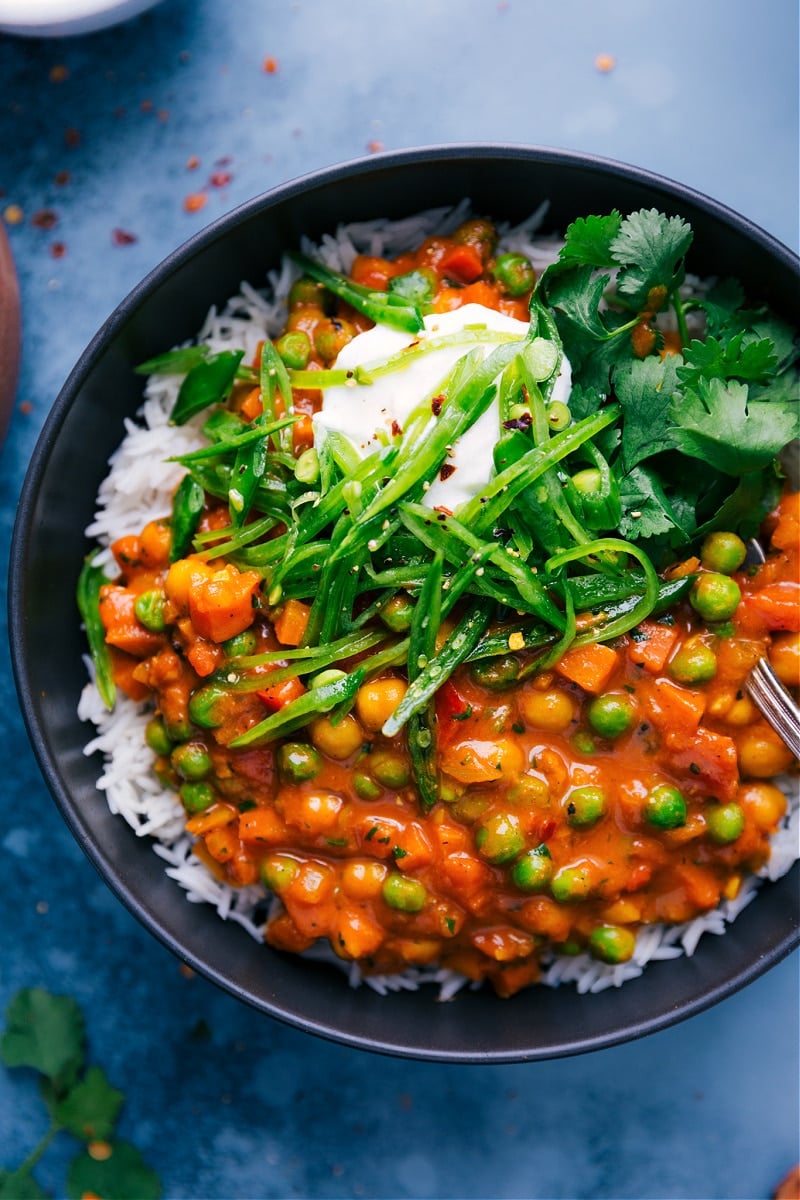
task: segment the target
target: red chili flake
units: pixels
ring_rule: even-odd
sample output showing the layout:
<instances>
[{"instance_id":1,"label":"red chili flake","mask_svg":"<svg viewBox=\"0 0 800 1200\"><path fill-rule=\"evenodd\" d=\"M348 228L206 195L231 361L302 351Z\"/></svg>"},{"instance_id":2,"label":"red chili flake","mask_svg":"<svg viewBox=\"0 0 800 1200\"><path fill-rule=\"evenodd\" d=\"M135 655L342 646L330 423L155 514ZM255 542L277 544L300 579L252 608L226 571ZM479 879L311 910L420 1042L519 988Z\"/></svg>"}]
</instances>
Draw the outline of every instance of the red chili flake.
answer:
<instances>
[{"instance_id":1,"label":"red chili flake","mask_svg":"<svg viewBox=\"0 0 800 1200\"><path fill-rule=\"evenodd\" d=\"M41 209L34 213L30 219L32 225L37 228L44 230L50 230L57 224L58 218L56 213L51 209Z\"/></svg>"},{"instance_id":2,"label":"red chili flake","mask_svg":"<svg viewBox=\"0 0 800 1200\"><path fill-rule=\"evenodd\" d=\"M191 171L192 170L196 170L199 166L201 161L198 156L191 156L186 163L186 169Z\"/></svg>"},{"instance_id":3,"label":"red chili flake","mask_svg":"<svg viewBox=\"0 0 800 1200\"><path fill-rule=\"evenodd\" d=\"M141 112L147 112L152 111L154 105L152 99L146 99L141 102L140 106Z\"/></svg>"},{"instance_id":4,"label":"red chili flake","mask_svg":"<svg viewBox=\"0 0 800 1200\"><path fill-rule=\"evenodd\" d=\"M56 259L62 258L66 253L66 245L62 242L58 241L51 244L50 249L51 256Z\"/></svg>"},{"instance_id":5,"label":"red chili flake","mask_svg":"<svg viewBox=\"0 0 800 1200\"><path fill-rule=\"evenodd\" d=\"M443 395L440 395L433 398L431 402L431 410L434 416L438 416L441 411L444 399Z\"/></svg>"},{"instance_id":6,"label":"red chili flake","mask_svg":"<svg viewBox=\"0 0 800 1200\"><path fill-rule=\"evenodd\" d=\"M138 241L137 235L118 228L114 228L111 235L112 244L120 246L133 244Z\"/></svg>"},{"instance_id":7,"label":"red chili flake","mask_svg":"<svg viewBox=\"0 0 800 1200\"><path fill-rule=\"evenodd\" d=\"M180 63L188 63L191 58L191 53L187 50L182 50L178 56Z\"/></svg>"},{"instance_id":8,"label":"red chili flake","mask_svg":"<svg viewBox=\"0 0 800 1200\"><path fill-rule=\"evenodd\" d=\"M401 427L397 421L393 418L391 426L391 430L392 436L397 437L401 436L403 431Z\"/></svg>"},{"instance_id":9,"label":"red chili flake","mask_svg":"<svg viewBox=\"0 0 800 1200\"><path fill-rule=\"evenodd\" d=\"M18 407L20 412L24 415L28 415L33 412L33 406L32 402L28 400L25 400L20 403Z\"/></svg>"},{"instance_id":10,"label":"red chili flake","mask_svg":"<svg viewBox=\"0 0 800 1200\"><path fill-rule=\"evenodd\" d=\"M596 56L594 64L596 69L602 73L609 73L615 68L615 60L613 56L605 53L601 53Z\"/></svg>"},{"instance_id":11,"label":"red chili flake","mask_svg":"<svg viewBox=\"0 0 800 1200\"><path fill-rule=\"evenodd\" d=\"M202 192L196 192L186 196L183 203L183 207L185 211L191 213L201 210L207 202L208 196Z\"/></svg>"},{"instance_id":12,"label":"red chili flake","mask_svg":"<svg viewBox=\"0 0 800 1200\"><path fill-rule=\"evenodd\" d=\"M69 70L67 66L62 64L52 66L49 72L49 80L53 83L60 83L69 78Z\"/></svg>"},{"instance_id":13,"label":"red chili flake","mask_svg":"<svg viewBox=\"0 0 800 1200\"><path fill-rule=\"evenodd\" d=\"M446 463L440 468L439 475L440 480L444 481L450 477L456 471L456 467L450 464Z\"/></svg>"},{"instance_id":14,"label":"red chili flake","mask_svg":"<svg viewBox=\"0 0 800 1200\"><path fill-rule=\"evenodd\" d=\"M229 172L222 171L218 171L211 174L209 181L210 185L218 188L227 186L231 182L233 177Z\"/></svg>"},{"instance_id":15,"label":"red chili flake","mask_svg":"<svg viewBox=\"0 0 800 1200\"><path fill-rule=\"evenodd\" d=\"M164 123L168 121L170 117L169 110L165 109L159 109L157 113L157 118L159 122Z\"/></svg>"},{"instance_id":16,"label":"red chili flake","mask_svg":"<svg viewBox=\"0 0 800 1200\"><path fill-rule=\"evenodd\" d=\"M66 145L71 148L74 148L80 145L81 137L80 131L73 127L68 127L64 132L64 140Z\"/></svg>"},{"instance_id":17,"label":"red chili flake","mask_svg":"<svg viewBox=\"0 0 800 1200\"><path fill-rule=\"evenodd\" d=\"M263 71L269 75L277 73L279 66L277 59L273 57L266 57L263 62Z\"/></svg>"},{"instance_id":18,"label":"red chili flake","mask_svg":"<svg viewBox=\"0 0 800 1200\"><path fill-rule=\"evenodd\" d=\"M113 114L115 118L120 119L127 115L127 109L123 106L118 106L113 110Z\"/></svg>"},{"instance_id":19,"label":"red chili flake","mask_svg":"<svg viewBox=\"0 0 800 1200\"><path fill-rule=\"evenodd\" d=\"M377 153L383 150L384 146L383 142L376 140L371 140L367 145L367 150L371 153Z\"/></svg>"},{"instance_id":20,"label":"red chili flake","mask_svg":"<svg viewBox=\"0 0 800 1200\"><path fill-rule=\"evenodd\" d=\"M54 183L60 187L65 186L71 182L71 173L67 170L59 170L54 177Z\"/></svg>"},{"instance_id":21,"label":"red chili flake","mask_svg":"<svg viewBox=\"0 0 800 1200\"><path fill-rule=\"evenodd\" d=\"M217 168L223 168L228 166L233 162L231 156L227 155L222 157L215 160L214 165Z\"/></svg>"}]
</instances>

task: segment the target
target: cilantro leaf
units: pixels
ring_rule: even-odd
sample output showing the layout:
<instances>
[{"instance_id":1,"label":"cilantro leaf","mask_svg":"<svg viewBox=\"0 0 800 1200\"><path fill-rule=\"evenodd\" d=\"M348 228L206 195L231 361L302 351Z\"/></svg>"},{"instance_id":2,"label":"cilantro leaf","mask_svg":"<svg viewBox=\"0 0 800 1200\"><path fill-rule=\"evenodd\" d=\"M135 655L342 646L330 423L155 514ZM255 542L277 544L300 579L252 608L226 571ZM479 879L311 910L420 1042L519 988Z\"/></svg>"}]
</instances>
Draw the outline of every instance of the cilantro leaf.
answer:
<instances>
[{"instance_id":1,"label":"cilantro leaf","mask_svg":"<svg viewBox=\"0 0 800 1200\"><path fill-rule=\"evenodd\" d=\"M149 1168L136 1148L126 1141L116 1141L109 1144L110 1155L99 1160L86 1153L80 1155L71 1163L67 1180L67 1195L70 1200L79 1200L88 1195L112 1197L116 1200L160 1200L162 1189L157 1175Z\"/></svg>"},{"instance_id":2,"label":"cilantro leaf","mask_svg":"<svg viewBox=\"0 0 800 1200\"><path fill-rule=\"evenodd\" d=\"M616 266L616 261L611 250L612 244L619 231L622 218L617 209L605 216L591 215L585 218L578 218L567 227L564 245L560 253L560 260L599 268Z\"/></svg>"},{"instance_id":3,"label":"cilantro leaf","mask_svg":"<svg viewBox=\"0 0 800 1200\"><path fill-rule=\"evenodd\" d=\"M38 1071L51 1081L56 1091L68 1087L76 1078L84 1062L84 1020L79 1006L72 998L65 996L54 996L42 989L32 988L17 992L6 1010L7 1027L0 1040L0 1057L7 1067L28 1066Z\"/></svg>"},{"instance_id":4,"label":"cilantro leaf","mask_svg":"<svg viewBox=\"0 0 800 1200\"><path fill-rule=\"evenodd\" d=\"M653 294L658 289L661 301L684 280L683 260L694 238L690 227L680 216L668 217L654 209L633 212L624 219L610 246L614 260L621 268L617 278L617 293L638 309L651 308Z\"/></svg>"},{"instance_id":5,"label":"cilantro leaf","mask_svg":"<svg viewBox=\"0 0 800 1200\"><path fill-rule=\"evenodd\" d=\"M610 282L610 275L596 275L591 265L564 265L557 263L547 268L540 279L540 287L545 292L547 304L594 338L601 341L607 337L608 331L600 316L599 309L606 289Z\"/></svg>"},{"instance_id":6,"label":"cilantro leaf","mask_svg":"<svg viewBox=\"0 0 800 1200\"><path fill-rule=\"evenodd\" d=\"M694 511L697 495L688 481L684 486L685 495L671 487L669 498L663 481L659 473L652 464L636 467L621 479L619 487L623 515L619 526L620 536L638 541L668 535L671 541L689 542L693 536L695 530Z\"/></svg>"},{"instance_id":7,"label":"cilantro leaf","mask_svg":"<svg viewBox=\"0 0 800 1200\"><path fill-rule=\"evenodd\" d=\"M101 1068L94 1066L89 1068L81 1081L74 1085L63 1099L55 1106L54 1115L58 1123L80 1140L106 1139L111 1136L120 1110L124 1101L124 1095L110 1085Z\"/></svg>"},{"instance_id":8,"label":"cilantro leaf","mask_svg":"<svg viewBox=\"0 0 800 1200\"><path fill-rule=\"evenodd\" d=\"M772 340L768 338L746 337L745 331L740 331L726 343L710 334L705 341L693 340L684 353L684 364L678 368L678 375L683 383L695 384L700 377L710 379L715 377L725 380L733 378L745 381L758 381L768 378L776 369L778 360Z\"/></svg>"},{"instance_id":9,"label":"cilantro leaf","mask_svg":"<svg viewBox=\"0 0 800 1200\"><path fill-rule=\"evenodd\" d=\"M670 409L677 383L677 364L680 360L675 356L668 356L663 360L653 356L643 359L635 359L615 368L613 375L614 391L623 411L622 456L625 471L629 471L643 460L672 446Z\"/></svg>"},{"instance_id":10,"label":"cilantro leaf","mask_svg":"<svg viewBox=\"0 0 800 1200\"><path fill-rule=\"evenodd\" d=\"M0 1170L0 1200L48 1200L48 1193L43 1190L28 1171L20 1169L12 1172Z\"/></svg>"},{"instance_id":11,"label":"cilantro leaf","mask_svg":"<svg viewBox=\"0 0 800 1200\"><path fill-rule=\"evenodd\" d=\"M767 466L775 456L797 433L798 407L790 402L782 401L748 403L748 389L745 384L734 381L725 382L717 378L707 381L700 378L695 389L674 400L670 412L676 427L672 435L673 445L690 457L698 459L729 475L738 476Z\"/></svg>"},{"instance_id":12,"label":"cilantro leaf","mask_svg":"<svg viewBox=\"0 0 800 1200\"><path fill-rule=\"evenodd\" d=\"M780 496L781 486L778 476L773 467L768 467L761 471L747 473L740 478L736 487L708 521L697 529L696 536L700 538L715 530L733 530L746 538L756 536L766 516L777 504Z\"/></svg>"}]
</instances>

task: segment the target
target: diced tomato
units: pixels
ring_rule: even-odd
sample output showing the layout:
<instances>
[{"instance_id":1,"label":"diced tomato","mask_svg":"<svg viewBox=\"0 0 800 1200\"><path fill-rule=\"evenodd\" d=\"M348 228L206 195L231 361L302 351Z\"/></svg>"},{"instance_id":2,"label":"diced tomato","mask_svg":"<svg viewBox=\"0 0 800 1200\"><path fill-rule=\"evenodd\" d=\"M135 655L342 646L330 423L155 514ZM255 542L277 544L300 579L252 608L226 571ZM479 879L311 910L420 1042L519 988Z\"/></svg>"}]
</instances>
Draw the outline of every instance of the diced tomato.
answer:
<instances>
[{"instance_id":1,"label":"diced tomato","mask_svg":"<svg viewBox=\"0 0 800 1200\"><path fill-rule=\"evenodd\" d=\"M746 596L745 603L748 608L757 612L769 629L796 632L800 631L800 583L789 580L770 584L759 590Z\"/></svg>"},{"instance_id":2,"label":"diced tomato","mask_svg":"<svg viewBox=\"0 0 800 1200\"><path fill-rule=\"evenodd\" d=\"M464 284L472 283L480 277L483 272L483 263L480 255L474 247L468 244L455 244L443 256L439 265L441 272L451 279Z\"/></svg>"},{"instance_id":3,"label":"diced tomato","mask_svg":"<svg viewBox=\"0 0 800 1200\"><path fill-rule=\"evenodd\" d=\"M270 710L277 711L305 694L306 688L298 678L294 677L259 690L255 692Z\"/></svg>"}]
</instances>

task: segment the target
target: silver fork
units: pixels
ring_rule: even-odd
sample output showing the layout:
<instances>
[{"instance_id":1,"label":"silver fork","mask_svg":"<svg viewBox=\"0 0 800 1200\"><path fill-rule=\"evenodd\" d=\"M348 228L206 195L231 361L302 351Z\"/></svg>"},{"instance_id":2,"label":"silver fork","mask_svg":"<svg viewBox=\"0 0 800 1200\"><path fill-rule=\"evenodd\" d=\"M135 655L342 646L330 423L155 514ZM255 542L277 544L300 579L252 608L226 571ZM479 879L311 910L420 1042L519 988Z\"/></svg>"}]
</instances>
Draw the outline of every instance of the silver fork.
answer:
<instances>
[{"instance_id":1,"label":"silver fork","mask_svg":"<svg viewBox=\"0 0 800 1200\"><path fill-rule=\"evenodd\" d=\"M752 668L744 683L745 690L758 709L796 758L800 758L800 710L789 692L782 683L767 660L763 657ZM756 539L751 539L748 548L748 561L762 564L765 560L763 549Z\"/></svg>"}]
</instances>

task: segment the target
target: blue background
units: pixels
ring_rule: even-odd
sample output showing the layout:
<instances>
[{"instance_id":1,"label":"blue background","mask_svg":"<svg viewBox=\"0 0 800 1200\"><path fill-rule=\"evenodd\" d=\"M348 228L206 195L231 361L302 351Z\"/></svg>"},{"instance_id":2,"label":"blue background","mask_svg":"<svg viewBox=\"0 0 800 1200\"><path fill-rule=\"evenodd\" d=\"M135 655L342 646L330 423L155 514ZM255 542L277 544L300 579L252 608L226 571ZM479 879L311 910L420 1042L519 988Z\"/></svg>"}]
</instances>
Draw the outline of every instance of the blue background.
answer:
<instances>
[{"instance_id":1,"label":"blue background","mask_svg":"<svg viewBox=\"0 0 800 1200\"><path fill-rule=\"evenodd\" d=\"M795 249L798 244L798 14L795 0L674 0L664 6L624 0L339 0L165 0L152 12L114 30L61 41L0 38L0 216L19 205L24 220L5 225L17 263L24 312L24 350L17 402L0 469L0 533L4 558L27 461L48 408L83 346L133 285L192 232L249 197L317 167L376 151L438 142L491 140L565 147L610 156L658 171L719 198ZM0 1008L19 987L36 985L74 994L87 1011L91 1056L128 1095L119 1132L134 1141L161 1175L167 1197L604 1197L659 1198L766 1197L800 1154L798 1147L798 959L796 954L745 990L689 1022L633 1044L564 1061L501 1067L444 1066L380 1058L313 1039L252 1012L198 978L187 978L177 961L140 928L101 883L55 812L27 745L4 648L0 674L5 780L0 796L0 885L6 918L0 925ZM0 1072L0 1165L20 1161L46 1127L32 1074ZM36 1170L41 1184L60 1196L73 1143L62 1137ZM187 214L183 199L198 191L207 197L203 209ZM57 217L49 230L30 219L45 208ZM600 54L613 56L613 70L597 69ZM513 1020L513 1003L498 1009L498 1020ZM115 245L115 229L136 239Z\"/></svg>"}]
</instances>

